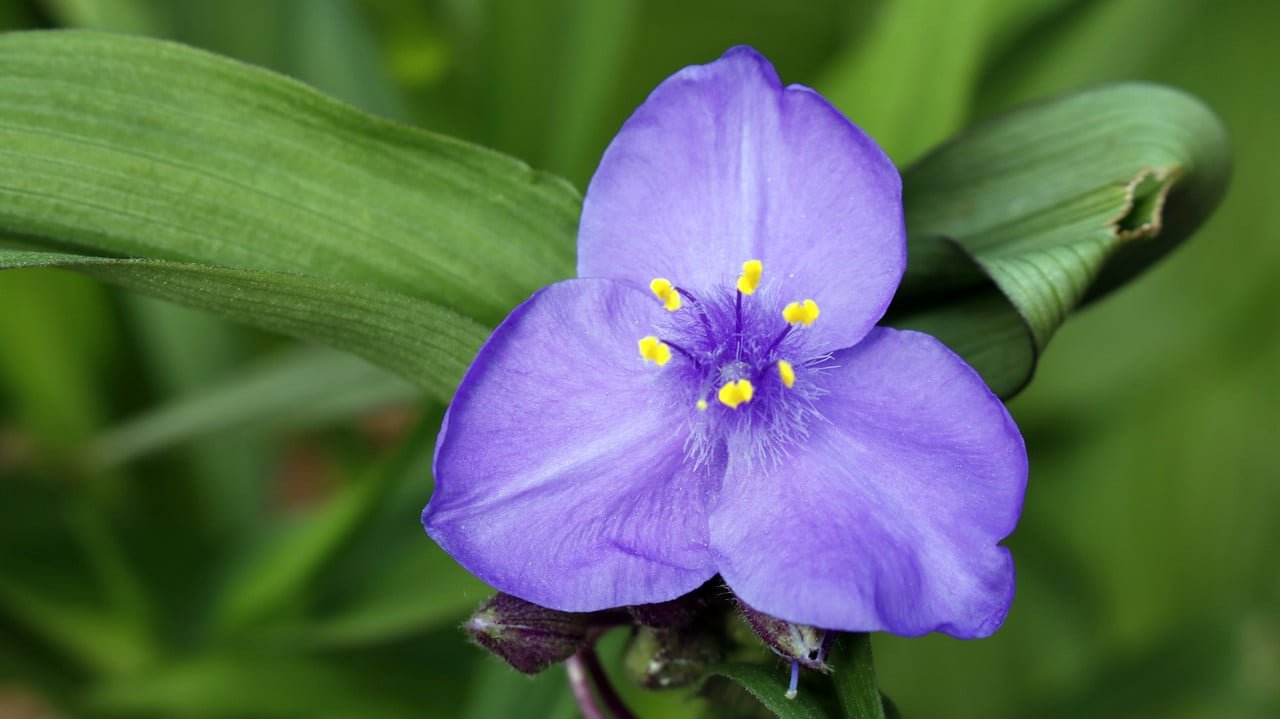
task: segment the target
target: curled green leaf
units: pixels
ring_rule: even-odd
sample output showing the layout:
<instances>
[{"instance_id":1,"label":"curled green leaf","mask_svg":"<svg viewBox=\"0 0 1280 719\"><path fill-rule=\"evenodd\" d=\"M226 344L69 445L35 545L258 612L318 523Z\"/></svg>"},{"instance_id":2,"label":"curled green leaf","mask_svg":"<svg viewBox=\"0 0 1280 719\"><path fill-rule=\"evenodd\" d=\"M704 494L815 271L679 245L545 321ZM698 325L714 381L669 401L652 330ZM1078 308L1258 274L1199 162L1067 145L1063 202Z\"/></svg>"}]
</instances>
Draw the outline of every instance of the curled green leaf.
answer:
<instances>
[{"instance_id":1,"label":"curled green leaf","mask_svg":"<svg viewBox=\"0 0 1280 719\"><path fill-rule=\"evenodd\" d=\"M1071 311L1129 280L1194 233L1222 198L1229 175L1229 152L1225 129L1213 112L1193 97L1166 87L1144 84L1121 84L1087 90L1016 110L981 124L938 148L903 173L910 256L908 272L889 315L890 324L932 331L975 365L999 395L1011 397L1029 381L1038 355Z\"/></svg>"}]
</instances>

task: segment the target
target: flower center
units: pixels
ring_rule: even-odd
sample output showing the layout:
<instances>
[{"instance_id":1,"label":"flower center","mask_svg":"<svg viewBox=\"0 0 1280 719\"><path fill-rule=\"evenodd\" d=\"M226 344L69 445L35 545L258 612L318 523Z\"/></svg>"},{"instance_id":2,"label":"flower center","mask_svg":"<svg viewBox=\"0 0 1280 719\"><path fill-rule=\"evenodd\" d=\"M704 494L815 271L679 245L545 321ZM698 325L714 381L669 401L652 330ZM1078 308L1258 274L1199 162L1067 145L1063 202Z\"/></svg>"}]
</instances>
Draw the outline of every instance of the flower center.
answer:
<instances>
[{"instance_id":1,"label":"flower center","mask_svg":"<svg viewBox=\"0 0 1280 719\"><path fill-rule=\"evenodd\" d=\"M641 359L662 370L657 380L670 406L697 408L689 417L692 429L688 450L699 462L707 460L723 439L755 459L780 458L787 445L804 437L808 423L818 415L811 402L823 393L819 379L829 357L807 349L808 329L818 319L819 307L811 298L783 304L772 287L763 284L763 265L758 259L745 262L735 284L694 293L663 278L653 279L649 288L669 313L654 329L654 334L638 340Z\"/></svg>"}]
</instances>

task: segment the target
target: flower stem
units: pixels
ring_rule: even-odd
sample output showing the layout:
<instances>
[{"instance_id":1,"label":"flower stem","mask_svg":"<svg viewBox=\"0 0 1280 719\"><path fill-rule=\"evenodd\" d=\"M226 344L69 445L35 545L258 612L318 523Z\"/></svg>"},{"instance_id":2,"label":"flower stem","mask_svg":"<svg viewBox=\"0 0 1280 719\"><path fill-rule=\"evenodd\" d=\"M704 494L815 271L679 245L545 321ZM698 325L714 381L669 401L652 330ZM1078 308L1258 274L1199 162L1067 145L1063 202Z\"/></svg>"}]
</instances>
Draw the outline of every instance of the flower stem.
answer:
<instances>
[{"instance_id":1,"label":"flower stem","mask_svg":"<svg viewBox=\"0 0 1280 719\"><path fill-rule=\"evenodd\" d=\"M839 636L833 649L831 663L834 669L832 677L838 699L845 716L860 719L885 719L886 715L876 681L869 633L847 633Z\"/></svg>"},{"instance_id":2,"label":"flower stem","mask_svg":"<svg viewBox=\"0 0 1280 719\"><path fill-rule=\"evenodd\" d=\"M580 652L570 657L566 663L568 681L575 700L584 719L607 719L597 705L591 690L589 675Z\"/></svg>"},{"instance_id":3,"label":"flower stem","mask_svg":"<svg viewBox=\"0 0 1280 719\"><path fill-rule=\"evenodd\" d=\"M610 715L615 719L637 719L615 691L596 654L592 648L586 647L575 654L567 662L569 681L575 699L585 719L605 719ZM609 715L601 711L592 692L593 685L601 700L608 709Z\"/></svg>"}]
</instances>

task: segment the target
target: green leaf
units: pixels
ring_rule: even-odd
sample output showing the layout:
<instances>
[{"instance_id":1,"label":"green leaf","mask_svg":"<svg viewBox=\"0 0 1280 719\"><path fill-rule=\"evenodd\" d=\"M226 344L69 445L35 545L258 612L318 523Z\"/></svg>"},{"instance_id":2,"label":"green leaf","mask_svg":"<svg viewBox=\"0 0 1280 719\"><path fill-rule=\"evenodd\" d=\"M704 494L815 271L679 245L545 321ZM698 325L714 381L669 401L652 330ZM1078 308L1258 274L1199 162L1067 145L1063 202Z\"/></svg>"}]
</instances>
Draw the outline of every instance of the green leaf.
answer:
<instances>
[{"instance_id":1,"label":"green leaf","mask_svg":"<svg viewBox=\"0 0 1280 719\"><path fill-rule=\"evenodd\" d=\"M599 148L592 145L629 50L640 8L637 0L614 0L602 3L594 0L551 0L532 4L523 0L490 0L481 16L484 23L477 38L483 52L479 60L483 76L477 87L484 93L482 119L489 125L486 135L495 146L563 174L594 165Z\"/></svg>"},{"instance_id":2,"label":"green leaf","mask_svg":"<svg viewBox=\"0 0 1280 719\"><path fill-rule=\"evenodd\" d=\"M237 647L216 649L195 657L171 660L148 671L102 683L90 694L89 705L111 716L220 717L256 717L264 719L333 719L357 717L364 719L419 719L423 717L452 716L450 704L456 704L448 684L462 677L433 675L427 668L407 662L404 657L370 656L352 657L323 657L292 654L271 648Z\"/></svg>"},{"instance_id":3,"label":"green leaf","mask_svg":"<svg viewBox=\"0 0 1280 719\"><path fill-rule=\"evenodd\" d=\"M358 646L390 641L447 624L455 626L492 591L417 531L412 546L395 545L388 548L380 559L387 565L374 572L361 585L347 588L350 594L340 606L302 627L299 633L306 641L326 646Z\"/></svg>"},{"instance_id":4,"label":"green leaf","mask_svg":"<svg viewBox=\"0 0 1280 719\"><path fill-rule=\"evenodd\" d=\"M71 660L79 670L115 675L134 671L154 660L157 651L149 624L150 614L146 598L99 506L84 491L72 492L52 482L7 477L0 484L0 525L6 528L0 539L0 623L16 623L31 641L23 643Z\"/></svg>"},{"instance_id":5,"label":"green leaf","mask_svg":"<svg viewBox=\"0 0 1280 719\"><path fill-rule=\"evenodd\" d=\"M153 9L167 18L166 32L153 34L284 73L363 110L399 120L404 116L404 103L387 70L373 29L353 0L220 0L214 4L201 0L152 0Z\"/></svg>"},{"instance_id":6,"label":"green leaf","mask_svg":"<svg viewBox=\"0 0 1280 719\"><path fill-rule=\"evenodd\" d=\"M885 719L885 712L876 681L870 634L864 633L843 633L838 636L829 661L833 669L832 679L843 715L847 719Z\"/></svg>"},{"instance_id":7,"label":"green leaf","mask_svg":"<svg viewBox=\"0 0 1280 719\"><path fill-rule=\"evenodd\" d=\"M780 719L827 719L828 715L810 691L806 691L803 683L799 694L793 699L786 698L787 684L786 669L770 668L750 663L734 662L718 665L709 671L708 676L719 676L730 680L744 689Z\"/></svg>"},{"instance_id":8,"label":"green leaf","mask_svg":"<svg viewBox=\"0 0 1280 719\"><path fill-rule=\"evenodd\" d=\"M83 452L94 467L112 467L161 450L230 432L260 434L267 432L312 427L395 403L413 402L420 395L414 386L351 355L314 347L303 347L241 369L114 426L97 437Z\"/></svg>"},{"instance_id":9,"label":"green leaf","mask_svg":"<svg viewBox=\"0 0 1280 719\"><path fill-rule=\"evenodd\" d=\"M289 608L304 597L305 592L352 542L376 512L382 500L408 476L426 475L435 444L433 438L444 415L441 408L424 416L394 454L373 467L366 475L331 497L323 507L247 552L246 560L230 579L226 595L220 601L215 621L220 629L233 631L252 626Z\"/></svg>"},{"instance_id":10,"label":"green leaf","mask_svg":"<svg viewBox=\"0 0 1280 719\"><path fill-rule=\"evenodd\" d=\"M931 0L897 0L881 5L870 20L861 16L854 18L860 27L870 25L857 40L848 44L817 80L816 87L879 143L899 164L914 159L919 153L962 127L969 113L973 93L993 47L1010 31L1067 0L958 0L942 3Z\"/></svg>"},{"instance_id":11,"label":"green leaf","mask_svg":"<svg viewBox=\"0 0 1280 719\"><path fill-rule=\"evenodd\" d=\"M399 293L341 281L280 272L268 272L161 260L134 260L0 249L0 269L41 266L71 268L153 296L202 308L240 322L347 350L408 378L438 400L447 400L487 333L483 327L440 306Z\"/></svg>"},{"instance_id":12,"label":"green leaf","mask_svg":"<svg viewBox=\"0 0 1280 719\"><path fill-rule=\"evenodd\" d=\"M545 719L572 719L581 716L570 692L563 668L557 667L531 677L520 674L502 662L490 658L477 668L461 715L462 719L490 719L494 717L539 717Z\"/></svg>"},{"instance_id":13,"label":"green leaf","mask_svg":"<svg viewBox=\"0 0 1280 719\"><path fill-rule=\"evenodd\" d=\"M49 271L0 276L0 337L0 386L9 403L5 410L11 414L3 424L13 419L45 449L66 448L84 441L99 425L105 412L101 402L100 377L96 364L108 355L110 319L105 309L103 289L82 278Z\"/></svg>"},{"instance_id":14,"label":"green leaf","mask_svg":"<svg viewBox=\"0 0 1280 719\"><path fill-rule=\"evenodd\" d=\"M148 34L157 32L161 24L154 8L145 0L45 0L44 4L48 12L63 25L124 33Z\"/></svg>"},{"instance_id":15,"label":"green leaf","mask_svg":"<svg viewBox=\"0 0 1280 719\"><path fill-rule=\"evenodd\" d=\"M1123 84L1092 89L1023 108L979 125L937 149L902 173L911 262L889 318L896 326L934 328L976 367L1000 396L1011 397L1029 380L1037 357L1060 325L1075 308L1126 282L1187 238L1209 216L1224 192L1229 173L1229 152L1224 128L1214 114L1198 100L1175 90L1155 85ZM1026 326L1020 333L1011 314L995 300L994 287Z\"/></svg>"},{"instance_id":16,"label":"green leaf","mask_svg":"<svg viewBox=\"0 0 1280 719\"><path fill-rule=\"evenodd\" d=\"M135 337L140 379L161 397L186 397L226 376L246 357L252 334L243 326L199 310L133 293L124 293L121 302L130 336ZM216 531L231 536L248 534L263 520L269 486L260 479L268 472L269 454L265 437L218 437L183 447L183 479L190 482ZM165 417L130 433L126 422L122 446L100 446L103 433L81 452L89 469L112 466L128 460L128 442L143 444L134 451L147 451L146 443L167 436L177 441L184 427L203 426L203 417L177 415ZM105 435L113 440L122 428L107 428ZM361 359L344 354L353 363ZM10 272L9 277L27 274Z\"/></svg>"},{"instance_id":17,"label":"green leaf","mask_svg":"<svg viewBox=\"0 0 1280 719\"><path fill-rule=\"evenodd\" d=\"M438 305L491 326L535 289L573 274L573 243L581 197L569 184L490 151L371 117L281 76L174 44L120 36L59 32L11 34L0 39L0 232L47 249L79 248L96 254L139 257L308 276L295 282L317 289L327 283L348 299L361 284L403 294L440 318ZM408 307L405 300L384 294L380 302Z\"/></svg>"},{"instance_id":18,"label":"green leaf","mask_svg":"<svg viewBox=\"0 0 1280 719\"><path fill-rule=\"evenodd\" d=\"M1125 2L1108 2L1104 0L1077 0L1054 12L1040 17L1037 22L1012 38L986 66L973 99L978 108L999 110L1025 99L1068 91L1086 84L1153 76L1153 70L1169 63L1155 58L1180 53L1189 35L1201 36L1203 22L1197 15L1217 10L1211 0L1184 0L1175 4L1162 0L1129 0ZM1199 63L1206 67L1213 67L1212 63ZM1167 76L1167 72L1158 72L1157 76Z\"/></svg>"}]
</instances>

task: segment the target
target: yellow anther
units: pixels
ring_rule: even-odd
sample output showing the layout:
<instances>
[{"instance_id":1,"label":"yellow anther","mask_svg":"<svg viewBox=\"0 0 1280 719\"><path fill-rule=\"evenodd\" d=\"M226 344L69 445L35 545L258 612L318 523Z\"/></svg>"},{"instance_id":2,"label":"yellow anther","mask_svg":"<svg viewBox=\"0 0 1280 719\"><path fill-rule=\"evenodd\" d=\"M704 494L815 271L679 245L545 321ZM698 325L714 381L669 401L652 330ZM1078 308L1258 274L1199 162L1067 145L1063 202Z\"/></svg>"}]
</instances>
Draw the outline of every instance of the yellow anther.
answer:
<instances>
[{"instance_id":1,"label":"yellow anther","mask_svg":"<svg viewBox=\"0 0 1280 719\"><path fill-rule=\"evenodd\" d=\"M708 407L708 402L704 399L700 399L696 401L696 406L699 411L705 411Z\"/></svg>"},{"instance_id":2,"label":"yellow anther","mask_svg":"<svg viewBox=\"0 0 1280 719\"><path fill-rule=\"evenodd\" d=\"M811 326L819 315L819 309L817 304L811 299L807 299L802 302L792 302L785 306L782 313L785 320L791 324L800 324L806 327Z\"/></svg>"},{"instance_id":3,"label":"yellow anther","mask_svg":"<svg viewBox=\"0 0 1280 719\"><path fill-rule=\"evenodd\" d=\"M719 401L730 408L735 409L740 405L750 401L754 394L754 387L748 379L740 379L726 384L719 389L718 396Z\"/></svg>"},{"instance_id":4,"label":"yellow anther","mask_svg":"<svg viewBox=\"0 0 1280 719\"><path fill-rule=\"evenodd\" d=\"M795 380L795 373L792 364L785 360L778 360L777 366L781 380L785 387L789 389L793 387Z\"/></svg>"},{"instance_id":5,"label":"yellow anther","mask_svg":"<svg viewBox=\"0 0 1280 719\"><path fill-rule=\"evenodd\" d=\"M657 337L651 336L647 336L639 340L638 344L641 357L646 361L651 361L660 366L665 365L671 358L671 350L669 346L662 342Z\"/></svg>"},{"instance_id":6,"label":"yellow anther","mask_svg":"<svg viewBox=\"0 0 1280 719\"><path fill-rule=\"evenodd\" d=\"M763 266L761 261L752 259L743 263L743 271L737 281L737 287L738 291L745 295L750 295L756 290L760 283L763 270Z\"/></svg>"},{"instance_id":7,"label":"yellow anther","mask_svg":"<svg viewBox=\"0 0 1280 719\"><path fill-rule=\"evenodd\" d=\"M678 291L668 279L664 278L656 278L651 281L649 286L652 292L663 302L666 309L673 312L679 309L682 304L682 299Z\"/></svg>"}]
</instances>

